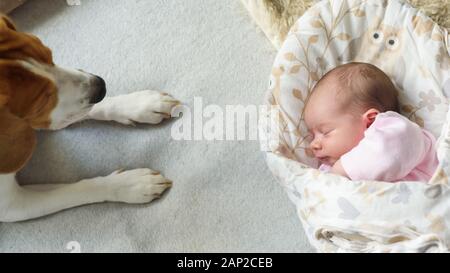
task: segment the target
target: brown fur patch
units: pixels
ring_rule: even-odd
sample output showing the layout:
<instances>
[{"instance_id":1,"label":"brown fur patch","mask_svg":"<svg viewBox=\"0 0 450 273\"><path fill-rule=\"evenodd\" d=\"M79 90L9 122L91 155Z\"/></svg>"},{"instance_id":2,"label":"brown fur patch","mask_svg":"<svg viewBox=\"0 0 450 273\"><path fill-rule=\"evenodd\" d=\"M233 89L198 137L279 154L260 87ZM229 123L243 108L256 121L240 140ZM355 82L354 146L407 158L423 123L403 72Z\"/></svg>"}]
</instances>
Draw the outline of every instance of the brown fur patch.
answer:
<instances>
[{"instance_id":1,"label":"brown fur patch","mask_svg":"<svg viewBox=\"0 0 450 273\"><path fill-rule=\"evenodd\" d=\"M0 14L0 59L21 60L26 60L31 58L39 62L51 65L53 65L52 53L36 36L29 34L17 31L12 21L5 16Z\"/></svg>"},{"instance_id":2,"label":"brown fur patch","mask_svg":"<svg viewBox=\"0 0 450 273\"><path fill-rule=\"evenodd\" d=\"M13 24L7 17L0 15L0 108L6 108L11 113L24 120L33 128L48 128L50 124L50 115L57 103L57 92L56 87L52 81L42 76L36 74L24 68L17 60L27 60L31 58L36 61L50 65L53 65L51 51L41 43L40 39L28 34L17 32Z\"/></svg>"},{"instance_id":3,"label":"brown fur patch","mask_svg":"<svg viewBox=\"0 0 450 273\"><path fill-rule=\"evenodd\" d=\"M0 14L0 173L13 173L21 169L30 158L36 143L34 128L48 128L50 124L50 115L57 103L57 88L51 80L42 76L35 74L22 66L19 60L27 61L31 59L49 65L53 65L51 51L35 36L17 31L11 20Z\"/></svg>"},{"instance_id":4,"label":"brown fur patch","mask_svg":"<svg viewBox=\"0 0 450 273\"><path fill-rule=\"evenodd\" d=\"M48 79L35 74L24 68L17 61L8 61L0 60L0 106L8 109L13 114L29 123L32 128L48 128L51 122L50 117L52 110L56 107L57 101L57 94L55 85Z\"/></svg>"},{"instance_id":5,"label":"brown fur patch","mask_svg":"<svg viewBox=\"0 0 450 273\"><path fill-rule=\"evenodd\" d=\"M10 113L5 109L0 109L0 174L14 173L21 169L30 158L34 149L36 142L35 131L23 120Z\"/></svg>"}]
</instances>

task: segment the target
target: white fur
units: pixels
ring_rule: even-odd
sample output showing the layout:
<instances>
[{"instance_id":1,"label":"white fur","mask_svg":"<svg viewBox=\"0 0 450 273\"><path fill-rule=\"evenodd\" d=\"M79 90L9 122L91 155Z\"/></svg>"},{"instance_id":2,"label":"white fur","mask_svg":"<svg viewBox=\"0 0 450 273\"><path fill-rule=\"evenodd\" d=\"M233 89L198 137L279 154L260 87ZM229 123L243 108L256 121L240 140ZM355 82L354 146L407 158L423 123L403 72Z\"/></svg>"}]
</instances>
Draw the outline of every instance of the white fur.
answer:
<instances>
[{"instance_id":1,"label":"white fur","mask_svg":"<svg viewBox=\"0 0 450 273\"><path fill-rule=\"evenodd\" d=\"M137 203L147 203L159 197L167 188L171 186L171 182L158 173L148 169L136 169L134 170L121 172L117 171L105 177L98 177L84 180L71 184L19 186L15 178L15 174L0 175L0 222L14 222L32 219L57 212L66 209L82 205L109 201L114 202Z\"/></svg>"},{"instance_id":2,"label":"white fur","mask_svg":"<svg viewBox=\"0 0 450 273\"><path fill-rule=\"evenodd\" d=\"M158 124L165 118L170 117L171 110L175 105L179 104L179 102L167 94L149 90L145 90L128 94L105 98L103 101L95 105L94 106L87 117L91 119L109 121L113 121L128 125L136 122L141 123Z\"/></svg>"}]
</instances>

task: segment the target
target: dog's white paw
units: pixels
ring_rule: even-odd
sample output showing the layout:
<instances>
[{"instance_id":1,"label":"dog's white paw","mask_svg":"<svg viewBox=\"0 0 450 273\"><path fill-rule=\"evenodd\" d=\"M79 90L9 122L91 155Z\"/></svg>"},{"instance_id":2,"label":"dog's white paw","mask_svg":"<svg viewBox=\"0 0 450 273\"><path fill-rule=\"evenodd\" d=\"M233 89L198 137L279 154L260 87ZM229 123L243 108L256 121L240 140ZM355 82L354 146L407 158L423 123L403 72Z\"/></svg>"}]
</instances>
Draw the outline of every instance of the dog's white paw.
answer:
<instances>
[{"instance_id":1,"label":"dog's white paw","mask_svg":"<svg viewBox=\"0 0 450 273\"><path fill-rule=\"evenodd\" d=\"M147 203L161 196L164 191L172 186L172 182L164 177L158 172L144 168L142 169L137 169L126 171L117 171L104 178L107 187L109 191L109 197L107 201L131 203L137 204L138 203Z\"/></svg>"},{"instance_id":2,"label":"dog's white paw","mask_svg":"<svg viewBox=\"0 0 450 273\"><path fill-rule=\"evenodd\" d=\"M149 90L144 90L117 97L120 101L117 100L118 105L116 105L116 116L115 120L124 124L132 124L135 122L139 123L156 124L160 123L163 119L170 118L172 108L181 103L168 94Z\"/></svg>"},{"instance_id":3,"label":"dog's white paw","mask_svg":"<svg viewBox=\"0 0 450 273\"><path fill-rule=\"evenodd\" d=\"M171 111L175 106L181 103L168 94L150 90L146 90L113 97L108 97L98 104L94 106L89 115L90 119L114 121L128 125L136 123L156 124L160 123L163 119L171 117Z\"/></svg>"}]
</instances>

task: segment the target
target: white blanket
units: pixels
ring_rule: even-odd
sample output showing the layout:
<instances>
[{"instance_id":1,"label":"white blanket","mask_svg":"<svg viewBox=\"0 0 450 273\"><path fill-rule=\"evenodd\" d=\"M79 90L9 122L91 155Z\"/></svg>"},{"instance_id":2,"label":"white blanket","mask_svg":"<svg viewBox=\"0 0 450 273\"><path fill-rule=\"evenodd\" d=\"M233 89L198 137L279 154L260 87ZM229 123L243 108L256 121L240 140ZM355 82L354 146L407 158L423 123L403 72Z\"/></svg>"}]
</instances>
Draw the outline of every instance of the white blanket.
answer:
<instances>
[{"instance_id":1,"label":"white blanket","mask_svg":"<svg viewBox=\"0 0 450 273\"><path fill-rule=\"evenodd\" d=\"M433 23L430 19L407 4L399 1L365 0L335 0L318 3L302 16L291 30L278 54L272 69L270 89L265 102L279 110L281 115L270 115L271 122L266 122L261 131L269 140L262 143L262 149L266 152L269 167L285 188L295 205L310 241L319 251L346 252L406 252L447 251L450 246L450 191L449 187L450 161L450 137L449 122L450 74L449 37L446 30ZM311 89L320 77L335 66L351 61L369 62L380 67L391 77L399 89L402 114L433 133L438 138L438 156L440 164L433 178L427 183L414 182L388 183L380 181L351 181L340 176L320 173L316 168L319 162L312 157L308 147L302 109L309 99Z\"/></svg>"}]
</instances>

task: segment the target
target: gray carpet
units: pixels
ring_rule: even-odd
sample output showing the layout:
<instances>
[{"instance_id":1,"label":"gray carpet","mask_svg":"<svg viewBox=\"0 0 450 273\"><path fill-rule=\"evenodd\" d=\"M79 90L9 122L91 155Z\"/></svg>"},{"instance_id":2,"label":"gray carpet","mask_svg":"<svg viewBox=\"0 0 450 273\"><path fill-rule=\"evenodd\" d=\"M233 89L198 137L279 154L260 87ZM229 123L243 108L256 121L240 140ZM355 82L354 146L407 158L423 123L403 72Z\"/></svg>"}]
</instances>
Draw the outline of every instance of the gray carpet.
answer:
<instances>
[{"instance_id":1,"label":"gray carpet","mask_svg":"<svg viewBox=\"0 0 450 273\"><path fill-rule=\"evenodd\" d=\"M79 241L83 252L312 252L293 207L284 191L268 171L257 141L176 141L169 137L173 120L157 126L140 125L134 128L110 123L87 121L59 132L39 132L37 149L28 165L19 175L20 183L74 182L84 178L106 175L119 168L149 167L160 171L175 182L173 188L161 199L148 205L130 205L109 203L83 206L36 220L13 224L0 223L0 252L67 252L66 244L71 241ZM68 6L64 0L30 1L12 13L12 17L21 29L36 34L53 50L55 62L60 65L78 68L103 76L107 80L109 96L145 89L165 90L192 108L194 96L202 97L205 105L258 104L262 101L275 52L263 34L258 32L238 0L150 0L81 0L81 6Z\"/></svg>"}]
</instances>

